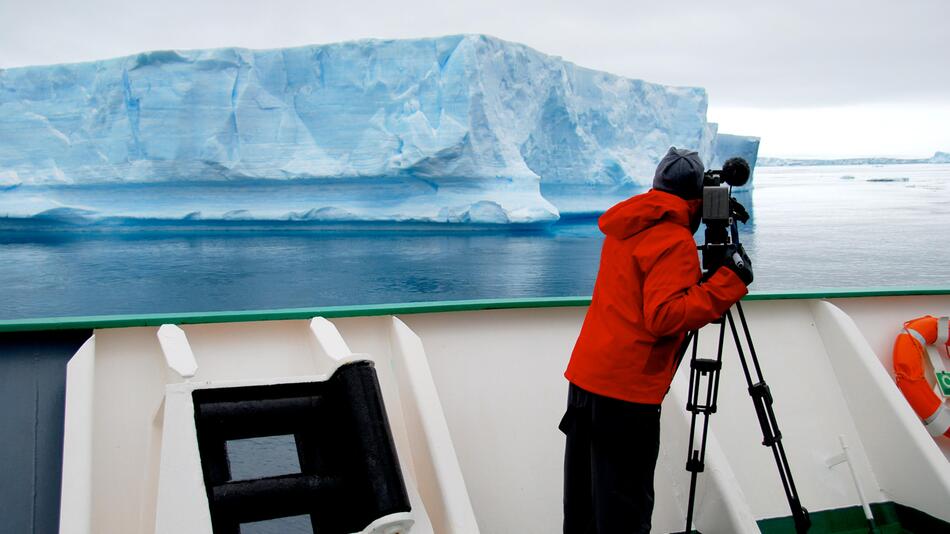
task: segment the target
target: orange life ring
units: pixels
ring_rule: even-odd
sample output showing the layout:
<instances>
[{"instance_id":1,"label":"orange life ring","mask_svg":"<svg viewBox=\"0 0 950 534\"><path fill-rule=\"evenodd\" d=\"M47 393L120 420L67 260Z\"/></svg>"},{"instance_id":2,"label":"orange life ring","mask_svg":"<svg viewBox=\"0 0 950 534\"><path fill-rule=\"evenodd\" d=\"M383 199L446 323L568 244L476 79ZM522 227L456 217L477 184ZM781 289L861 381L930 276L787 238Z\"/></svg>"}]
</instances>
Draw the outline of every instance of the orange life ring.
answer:
<instances>
[{"instance_id":1,"label":"orange life ring","mask_svg":"<svg viewBox=\"0 0 950 534\"><path fill-rule=\"evenodd\" d=\"M944 371L943 356L938 349L948 350L947 317L938 318L928 315L904 323L904 331L898 335L894 345L893 362L897 385L911 406L924 423L931 436L950 436L950 409L935 391L941 385L931 386L926 377L924 361L929 358L935 367L936 379L945 381L950 378L950 374L940 374Z\"/></svg>"}]
</instances>

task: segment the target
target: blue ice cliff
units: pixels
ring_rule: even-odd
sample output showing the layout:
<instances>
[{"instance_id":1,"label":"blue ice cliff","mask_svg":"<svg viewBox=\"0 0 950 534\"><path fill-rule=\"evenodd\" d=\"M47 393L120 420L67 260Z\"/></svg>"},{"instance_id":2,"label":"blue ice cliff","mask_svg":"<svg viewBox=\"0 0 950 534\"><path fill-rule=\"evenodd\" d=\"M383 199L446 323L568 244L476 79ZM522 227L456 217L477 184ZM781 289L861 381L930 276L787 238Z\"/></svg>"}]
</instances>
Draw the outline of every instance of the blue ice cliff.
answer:
<instances>
[{"instance_id":1,"label":"blue ice cliff","mask_svg":"<svg viewBox=\"0 0 950 534\"><path fill-rule=\"evenodd\" d=\"M707 163L719 162L738 150L754 161L758 139L718 135L716 125L706 121L707 95L702 88L670 87L587 69L520 45L476 34L429 39L383 41L371 40L276 50L229 49L155 52L88 63L0 70L0 216L95 219L121 217L197 220L406 221L481 223L535 223L556 220L562 212L603 210L609 203L597 192L615 192L650 183L656 162L671 145L698 148Z\"/></svg>"},{"instance_id":2,"label":"blue ice cliff","mask_svg":"<svg viewBox=\"0 0 950 534\"><path fill-rule=\"evenodd\" d=\"M712 161L710 165L711 168L721 168L726 160L732 157L742 157L749 163L750 167L754 168L757 162L760 139L758 137L740 136L728 134L720 134L716 137Z\"/></svg>"}]
</instances>

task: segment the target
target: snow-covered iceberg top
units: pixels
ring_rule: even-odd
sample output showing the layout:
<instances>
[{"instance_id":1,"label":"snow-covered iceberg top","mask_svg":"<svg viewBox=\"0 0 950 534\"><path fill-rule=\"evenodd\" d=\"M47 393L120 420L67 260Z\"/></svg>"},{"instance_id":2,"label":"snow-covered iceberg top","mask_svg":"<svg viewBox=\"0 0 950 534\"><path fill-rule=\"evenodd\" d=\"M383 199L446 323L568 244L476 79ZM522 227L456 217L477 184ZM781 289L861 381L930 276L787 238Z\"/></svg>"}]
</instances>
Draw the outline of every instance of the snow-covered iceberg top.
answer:
<instances>
[{"instance_id":1,"label":"snow-covered iceberg top","mask_svg":"<svg viewBox=\"0 0 950 534\"><path fill-rule=\"evenodd\" d=\"M99 62L0 70L0 215L23 217L66 211L97 217L389 220L510 223L555 220L560 210L541 195L541 184L581 185L600 188L648 184L657 161L671 145L698 148L708 164L715 157L716 125L706 122L707 95L702 88L669 87L587 69L520 45L477 34L418 40L370 40L278 50L231 49L151 52Z\"/></svg>"}]
</instances>

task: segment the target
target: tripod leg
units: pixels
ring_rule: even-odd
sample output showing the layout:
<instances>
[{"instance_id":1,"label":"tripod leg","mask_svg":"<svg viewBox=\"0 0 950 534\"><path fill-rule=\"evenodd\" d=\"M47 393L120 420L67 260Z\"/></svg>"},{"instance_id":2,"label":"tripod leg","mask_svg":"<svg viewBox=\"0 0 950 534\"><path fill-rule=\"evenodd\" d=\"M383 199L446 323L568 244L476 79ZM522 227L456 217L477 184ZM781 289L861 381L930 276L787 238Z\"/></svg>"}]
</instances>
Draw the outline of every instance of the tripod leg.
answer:
<instances>
[{"instance_id":1,"label":"tripod leg","mask_svg":"<svg viewBox=\"0 0 950 534\"><path fill-rule=\"evenodd\" d=\"M763 445L771 448L791 511L797 532L802 533L809 529L811 522L806 509L802 507L794 482L782 441L782 436L773 409L773 400L769 387L764 381L749 329L740 303L736 303L737 309L753 366L755 377L751 374L731 309L726 314L746 380L748 388L763 435Z\"/></svg>"},{"instance_id":2,"label":"tripod leg","mask_svg":"<svg viewBox=\"0 0 950 534\"><path fill-rule=\"evenodd\" d=\"M689 444L686 469L691 473L690 478L690 489L689 494L685 534L690 533L694 509L695 491L698 471L692 468L696 465L700 464L699 456L699 452L694 449L694 443L697 412L694 408L698 398L698 377L696 377L692 363L696 360L697 356L698 342L698 329L687 336L691 338L692 343L691 366L689 380L687 403L687 410L691 412L691 419L689 437Z\"/></svg>"},{"instance_id":3,"label":"tripod leg","mask_svg":"<svg viewBox=\"0 0 950 534\"><path fill-rule=\"evenodd\" d=\"M692 332L692 348L687 408L691 413L691 422L689 438L689 450L686 468L690 473L690 484L685 533L691 532L698 474L704 470L705 455L710 415L716 412L722 353L725 331L725 322L720 319L720 329L716 359L698 359L698 331ZM696 436L696 422L699 415L704 416L699 448L695 448ZM703 388L702 379L706 378L705 385L706 393L704 398L700 399L700 393Z\"/></svg>"}]
</instances>

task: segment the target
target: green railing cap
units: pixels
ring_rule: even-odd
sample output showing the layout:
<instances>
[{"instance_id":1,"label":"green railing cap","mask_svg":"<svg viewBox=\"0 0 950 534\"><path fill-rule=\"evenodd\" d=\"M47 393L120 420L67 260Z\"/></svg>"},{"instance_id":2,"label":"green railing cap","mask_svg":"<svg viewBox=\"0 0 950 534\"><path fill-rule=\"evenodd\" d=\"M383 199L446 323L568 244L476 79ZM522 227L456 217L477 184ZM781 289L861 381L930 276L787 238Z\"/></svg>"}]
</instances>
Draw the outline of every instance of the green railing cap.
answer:
<instances>
[{"instance_id":1,"label":"green railing cap","mask_svg":"<svg viewBox=\"0 0 950 534\"><path fill-rule=\"evenodd\" d=\"M156 326L164 324L192 324L307 319L318 316L329 318L449 312L502 309L588 306L591 297L578 296L573 297L556 297L443 301L322 307L269 310L225 311L114 315L75 317L61 317L0 320L0 332L112 328L146 326ZM752 292L743 300L821 299L929 295L950 295L950 288L867 288L857 289L761 292Z\"/></svg>"}]
</instances>

